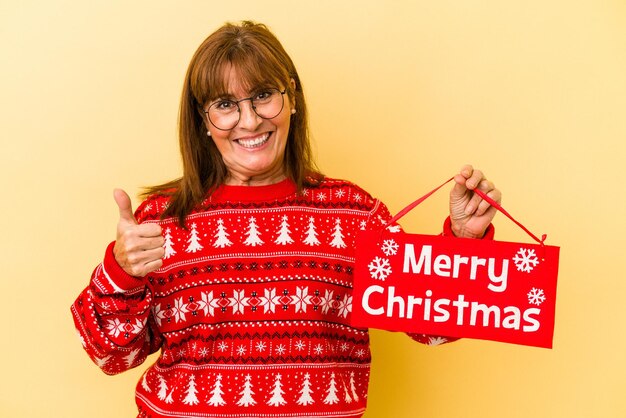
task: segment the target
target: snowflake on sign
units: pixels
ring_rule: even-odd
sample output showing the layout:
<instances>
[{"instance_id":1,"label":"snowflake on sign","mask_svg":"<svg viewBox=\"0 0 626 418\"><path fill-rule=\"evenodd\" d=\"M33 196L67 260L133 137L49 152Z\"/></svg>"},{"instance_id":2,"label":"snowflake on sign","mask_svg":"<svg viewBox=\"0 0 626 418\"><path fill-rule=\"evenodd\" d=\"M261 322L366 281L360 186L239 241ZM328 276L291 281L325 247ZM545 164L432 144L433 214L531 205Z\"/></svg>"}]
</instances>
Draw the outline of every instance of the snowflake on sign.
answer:
<instances>
[{"instance_id":1,"label":"snowflake on sign","mask_svg":"<svg viewBox=\"0 0 626 418\"><path fill-rule=\"evenodd\" d=\"M372 278L378 280L385 280L392 272L392 270L388 259L379 257L375 257L373 261L368 265L369 270Z\"/></svg>"},{"instance_id":2,"label":"snowflake on sign","mask_svg":"<svg viewBox=\"0 0 626 418\"><path fill-rule=\"evenodd\" d=\"M384 240L383 244L382 244L381 248L383 252L386 256L396 255L398 250L399 246L393 239L388 239L390 240Z\"/></svg>"},{"instance_id":3,"label":"snowflake on sign","mask_svg":"<svg viewBox=\"0 0 626 418\"><path fill-rule=\"evenodd\" d=\"M539 261L535 253L535 250L529 249L520 248L520 249L513 258L513 260L518 271L521 271L529 273L538 265Z\"/></svg>"},{"instance_id":4,"label":"snowflake on sign","mask_svg":"<svg viewBox=\"0 0 626 418\"><path fill-rule=\"evenodd\" d=\"M532 288L530 292L527 293L528 299L530 304L533 304L538 306L545 301L546 298L543 290L542 289Z\"/></svg>"}]
</instances>

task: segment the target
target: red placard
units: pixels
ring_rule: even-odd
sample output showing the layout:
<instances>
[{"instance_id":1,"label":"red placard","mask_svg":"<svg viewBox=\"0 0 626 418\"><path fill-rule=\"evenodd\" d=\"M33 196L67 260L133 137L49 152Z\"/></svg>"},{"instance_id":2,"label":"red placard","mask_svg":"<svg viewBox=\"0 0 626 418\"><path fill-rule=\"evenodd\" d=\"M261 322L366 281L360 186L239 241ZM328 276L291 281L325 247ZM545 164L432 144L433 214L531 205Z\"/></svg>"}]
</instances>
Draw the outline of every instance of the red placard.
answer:
<instances>
[{"instance_id":1,"label":"red placard","mask_svg":"<svg viewBox=\"0 0 626 418\"><path fill-rule=\"evenodd\" d=\"M539 245L532 244L412 234L397 232L395 227L383 228L379 231L364 231L357 237L352 320L354 326L443 336L485 339L524 345L551 348L554 328L559 247L544 245L546 235L539 239L494 201L479 190L474 190L481 196L529 234ZM395 216L388 224L395 222L452 179L445 183L408 206Z\"/></svg>"},{"instance_id":2,"label":"red placard","mask_svg":"<svg viewBox=\"0 0 626 418\"><path fill-rule=\"evenodd\" d=\"M559 248L552 246L400 233L374 231L365 231L357 238L357 245L352 322L356 326L446 336L484 339L526 345L551 348L554 324Z\"/></svg>"}]
</instances>

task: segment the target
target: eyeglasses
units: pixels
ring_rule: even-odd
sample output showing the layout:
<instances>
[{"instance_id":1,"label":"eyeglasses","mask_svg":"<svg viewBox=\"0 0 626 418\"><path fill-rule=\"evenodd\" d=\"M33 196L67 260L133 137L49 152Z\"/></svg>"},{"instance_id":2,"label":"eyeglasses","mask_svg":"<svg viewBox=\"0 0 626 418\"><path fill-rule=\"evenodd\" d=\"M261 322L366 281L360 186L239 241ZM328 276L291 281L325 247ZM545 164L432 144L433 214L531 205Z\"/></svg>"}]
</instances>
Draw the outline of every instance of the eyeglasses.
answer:
<instances>
[{"instance_id":1,"label":"eyeglasses","mask_svg":"<svg viewBox=\"0 0 626 418\"><path fill-rule=\"evenodd\" d=\"M284 104L284 96L286 89L282 91L275 88L268 88L259 91L252 96L235 101L236 100L221 99L213 102L205 112L211 124L220 130L229 130L234 128L239 122L241 115L241 111L239 103L249 100L252 108L257 115L264 119L271 119L279 115L283 108Z\"/></svg>"}]
</instances>

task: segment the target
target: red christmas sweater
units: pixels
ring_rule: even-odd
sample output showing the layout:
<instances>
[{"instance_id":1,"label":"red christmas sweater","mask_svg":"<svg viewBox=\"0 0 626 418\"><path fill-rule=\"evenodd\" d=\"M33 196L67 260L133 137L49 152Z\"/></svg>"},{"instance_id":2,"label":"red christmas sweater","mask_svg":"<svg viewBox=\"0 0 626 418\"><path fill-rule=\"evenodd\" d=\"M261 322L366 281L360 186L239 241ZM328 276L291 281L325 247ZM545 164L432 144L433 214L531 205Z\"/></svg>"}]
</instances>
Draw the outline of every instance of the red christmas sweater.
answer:
<instances>
[{"instance_id":1,"label":"red christmas sweater","mask_svg":"<svg viewBox=\"0 0 626 418\"><path fill-rule=\"evenodd\" d=\"M371 361L368 330L351 327L352 293L355 238L360 230L381 228L391 217L384 204L355 185L345 181L326 179L317 186L308 188L298 194L292 181L261 187L223 186L187 217L187 229L180 228L174 218L159 220L168 198L154 196L143 202L134 214L139 222L159 223L163 230L166 251L162 267L144 278L136 278L125 273L114 259L111 242L101 264L96 267L89 284L72 306L73 317L84 347L93 361L107 374L115 374L140 365L149 354L161 350L160 358L145 371L136 388L136 400L141 417L360 417L365 412ZM411 335L415 340L428 344L446 342L441 338Z\"/></svg>"}]
</instances>

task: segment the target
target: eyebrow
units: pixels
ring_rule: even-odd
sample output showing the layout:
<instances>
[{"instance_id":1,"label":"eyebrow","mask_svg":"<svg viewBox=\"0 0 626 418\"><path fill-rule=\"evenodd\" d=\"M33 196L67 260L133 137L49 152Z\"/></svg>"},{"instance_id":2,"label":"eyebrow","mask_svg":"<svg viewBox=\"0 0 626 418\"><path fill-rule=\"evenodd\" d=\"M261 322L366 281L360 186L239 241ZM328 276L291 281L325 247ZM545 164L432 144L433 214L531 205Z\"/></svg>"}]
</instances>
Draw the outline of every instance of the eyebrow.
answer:
<instances>
[{"instance_id":1,"label":"eyebrow","mask_svg":"<svg viewBox=\"0 0 626 418\"><path fill-rule=\"evenodd\" d=\"M279 86L272 82L268 81L257 85L253 88L245 93L244 99L250 97L257 93L261 90L271 88L275 88L280 90ZM226 93L218 94L214 99L210 99L211 104L212 103L219 100L231 100L235 101L239 99L232 94L225 92Z\"/></svg>"},{"instance_id":2,"label":"eyebrow","mask_svg":"<svg viewBox=\"0 0 626 418\"><path fill-rule=\"evenodd\" d=\"M212 102L220 100L234 100L236 99L235 96L229 93L226 93L218 95L216 97L210 100Z\"/></svg>"}]
</instances>

